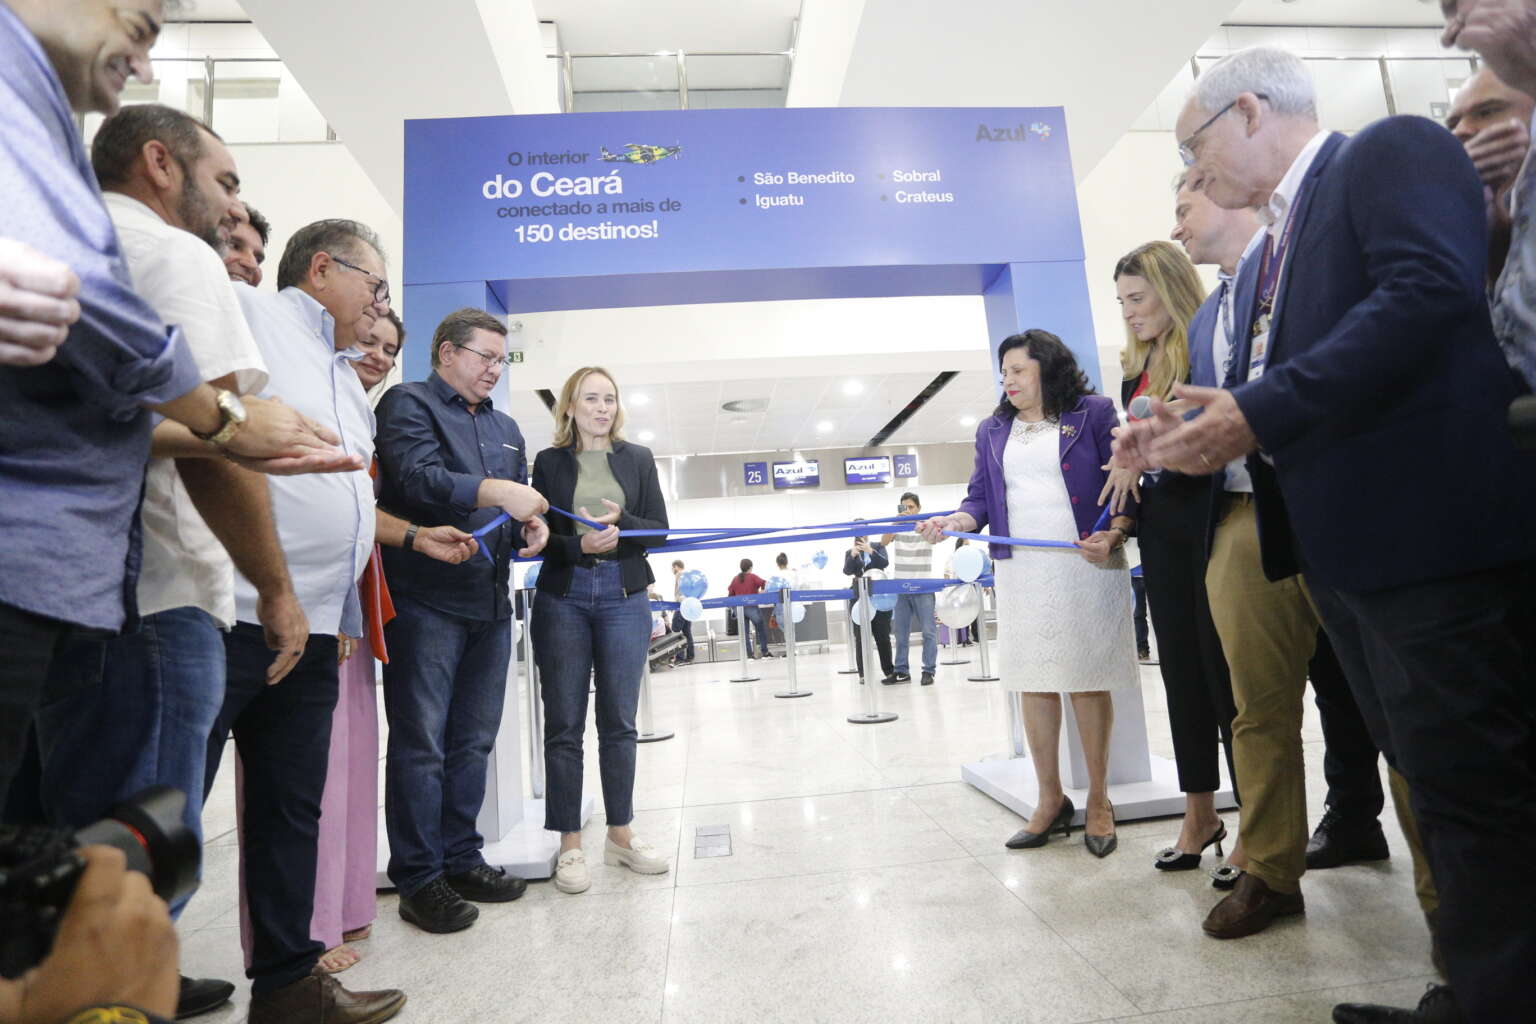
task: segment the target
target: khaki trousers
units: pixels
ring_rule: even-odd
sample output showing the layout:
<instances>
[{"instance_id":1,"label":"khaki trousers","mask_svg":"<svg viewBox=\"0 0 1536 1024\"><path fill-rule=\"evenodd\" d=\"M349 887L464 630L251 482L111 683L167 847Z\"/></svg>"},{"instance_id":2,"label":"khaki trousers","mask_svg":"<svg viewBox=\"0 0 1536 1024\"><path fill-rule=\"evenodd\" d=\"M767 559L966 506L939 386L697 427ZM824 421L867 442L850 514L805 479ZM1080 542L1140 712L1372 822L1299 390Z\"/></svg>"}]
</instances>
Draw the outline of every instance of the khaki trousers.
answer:
<instances>
[{"instance_id":1,"label":"khaki trousers","mask_svg":"<svg viewBox=\"0 0 1536 1024\"><path fill-rule=\"evenodd\" d=\"M1300 575L1271 583L1262 569L1255 511L1251 495L1233 494L1216 531L1206 577L1211 613L1228 663L1237 714L1232 726L1234 763L1242 793L1241 834L1249 863L1246 870L1277 892L1298 893L1304 868L1308 831L1301 727L1309 661L1313 655L1319 623Z\"/></svg>"}]
</instances>

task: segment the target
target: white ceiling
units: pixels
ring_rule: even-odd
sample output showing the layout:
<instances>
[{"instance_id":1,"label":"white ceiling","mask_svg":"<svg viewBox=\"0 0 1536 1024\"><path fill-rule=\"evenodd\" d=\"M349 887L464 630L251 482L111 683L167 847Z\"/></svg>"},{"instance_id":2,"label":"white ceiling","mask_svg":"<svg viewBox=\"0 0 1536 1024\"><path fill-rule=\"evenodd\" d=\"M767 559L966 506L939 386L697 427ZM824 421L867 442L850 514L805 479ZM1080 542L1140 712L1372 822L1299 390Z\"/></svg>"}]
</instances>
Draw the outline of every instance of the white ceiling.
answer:
<instances>
[{"instance_id":1,"label":"white ceiling","mask_svg":"<svg viewBox=\"0 0 1536 1024\"><path fill-rule=\"evenodd\" d=\"M733 4L691 0L534 0L534 8L540 20L557 22L562 47L569 52L652 52L660 50L731 51L787 50L790 46L801 0L739 0Z\"/></svg>"},{"instance_id":2,"label":"white ceiling","mask_svg":"<svg viewBox=\"0 0 1536 1024\"><path fill-rule=\"evenodd\" d=\"M668 383L628 388L623 391L627 438L639 442L644 431L655 435L644 442L659 455L771 451L810 448L863 446L934 379L931 373L892 373L853 377L815 377ZM962 416L985 417L996 404L996 384L990 372L963 370L885 442L889 445L971 440L976 424L963 422ZM535 392L524 390L511 393L505 410L518 421L531 451L547 447L552 431L552 417ZM760 412L739 413L722 410L723 403L743 399L765 399L767 406ZM863 387L860 394L847 395L844 385L852 379Z\"/></svg>"},{"instance_id":3,"label":"white ceiling","mask_svg":"<svg viewBox=\"0 0 1536 1024\"><path fill-rule=\"evenodd\" d=\"M1226 20L1229 24L1284 25L1437 26L1442 24L1438 0L1243 0Z\"/></svg>"},{"instance_id":4,"label":"white ceiling","mask_svg":"<svg viewBox=\"0 0 1536 1024\"><path fill-rule=\"evenodd\" d=\"M249 16L237 0L182 0L184 10L174 19L180 21L248 21Z\"/></svg>"}]
</instances>

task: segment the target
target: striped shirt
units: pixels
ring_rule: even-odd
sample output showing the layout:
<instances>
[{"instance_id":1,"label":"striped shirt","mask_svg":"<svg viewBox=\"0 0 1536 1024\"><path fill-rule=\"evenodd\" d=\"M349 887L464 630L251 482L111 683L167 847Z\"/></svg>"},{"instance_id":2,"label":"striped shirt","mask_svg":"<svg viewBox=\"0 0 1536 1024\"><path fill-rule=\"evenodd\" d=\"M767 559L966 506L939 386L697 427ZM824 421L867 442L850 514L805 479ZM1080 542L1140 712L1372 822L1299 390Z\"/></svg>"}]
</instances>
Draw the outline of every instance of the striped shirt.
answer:
<instances>
[{"instance_id":1,"label":"striped shirt","mask_svg":"<svg viewBox=\"0 0 1536 1024\"><path fill-rule=\"evenodd\" d=\"M934 547L915 532L895 534L889 547L892 554L891 571L892 578L929 578L933 576L933 561Z\"/></svg>"}]
</instances>

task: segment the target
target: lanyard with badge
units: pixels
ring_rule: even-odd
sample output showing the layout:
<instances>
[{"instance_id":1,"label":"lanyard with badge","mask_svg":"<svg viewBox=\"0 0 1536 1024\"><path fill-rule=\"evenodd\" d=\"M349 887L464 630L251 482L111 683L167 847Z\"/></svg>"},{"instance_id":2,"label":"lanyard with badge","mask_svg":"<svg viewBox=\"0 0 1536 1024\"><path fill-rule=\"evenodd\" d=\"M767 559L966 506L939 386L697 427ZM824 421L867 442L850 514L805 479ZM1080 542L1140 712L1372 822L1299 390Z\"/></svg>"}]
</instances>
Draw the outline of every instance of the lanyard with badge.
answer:
<instances>
[{"instance_id":1,"label":"lanyard with badge","mask_svg":"<svg viewBox=\"0 0 1536 1024\"><path fill-rule=\"evenodd\" d=\"M1274 234L1267 232L1261 261L1258 315L1252 327L1252 338L1247 379L1251 381L1261 377L1266 368L1272 321L1279 281L1292 240L1292 235L1298 220L1297 213L1303 195L1299 192L1288 209L1286 223L1279 244L1275 245Z\"/></svg>"}]
</instances>

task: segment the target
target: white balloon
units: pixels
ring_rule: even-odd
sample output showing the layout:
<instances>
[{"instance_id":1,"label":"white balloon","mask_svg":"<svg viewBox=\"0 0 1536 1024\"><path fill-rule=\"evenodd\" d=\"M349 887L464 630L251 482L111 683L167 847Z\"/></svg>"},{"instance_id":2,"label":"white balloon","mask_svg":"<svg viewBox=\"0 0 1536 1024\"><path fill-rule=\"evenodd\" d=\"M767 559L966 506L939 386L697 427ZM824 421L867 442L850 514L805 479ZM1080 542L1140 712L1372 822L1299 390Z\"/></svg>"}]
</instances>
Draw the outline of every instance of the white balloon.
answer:
<instances>
[{"instance_id":1,"label":"white balloon","mask_svg":"<svg viewBox=\"0 0 1536 1024\"><path fill-rule=\"evenodd\" d=\"M806 613L806 604L799 602L794 602L791 606L791 616L794 623L798 624L804 620Z\"/></svg>"},{"instance_id":2,"label":"white balloon","mask_svg":"<svg viewBox=\"0 0 1536 1024\"><path fill-rule=\"evenodd\" d=\"M968 626L977 619L982 609L982 597L979 587L973 584L947 588L939 594L935 604L936 615L940 621L951 628L959 628Z\"/></svg>"},{"instance_id":3,"label":"white balloon","mask_svg":"<svg viewBox=\"0 0 1536 1024\"><path fill-rule=\"evenodd\" d=\"M514 627L513 645L516 646L521 640L523 636L524 625L522 619L514 619L515 629Z\"/></svg>"},{"instance_id":4,"label":"white balloon","mask_svg":"<svg viewBox=\"0 0 1536 1024\"><path fill-rule=\"evenodd\" d=\"M864 603L862 599L856 599L851 608L852 623L856 626L862 627L865 623ZM873 612L871 612L871 621L873 621Z\"/></svg>"},{"instance_id":5,"label":"white balloon","mask_svg":"<svg viewBox=\"0 0 1536 1024\"><path fill-rule=\"evenodd\" d=\"M699 621L704 616L704 610L701 601L695 597L686 597L680 603L680 614L689 622Z\"/></svg>"},{"instance_id":6,"label":"white balloon","mask_svg":"<svg viewBox=\"0 0 1536 1024\"><path fill-rule=\"evenodd\" d=\"M952 567L956 577L968 583L973 582L981 576L984 570L985 556L979 548L974 546L968 546L955 551L952 558Z\"/></svg>"}]
</instances>

